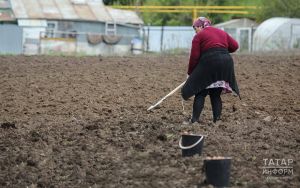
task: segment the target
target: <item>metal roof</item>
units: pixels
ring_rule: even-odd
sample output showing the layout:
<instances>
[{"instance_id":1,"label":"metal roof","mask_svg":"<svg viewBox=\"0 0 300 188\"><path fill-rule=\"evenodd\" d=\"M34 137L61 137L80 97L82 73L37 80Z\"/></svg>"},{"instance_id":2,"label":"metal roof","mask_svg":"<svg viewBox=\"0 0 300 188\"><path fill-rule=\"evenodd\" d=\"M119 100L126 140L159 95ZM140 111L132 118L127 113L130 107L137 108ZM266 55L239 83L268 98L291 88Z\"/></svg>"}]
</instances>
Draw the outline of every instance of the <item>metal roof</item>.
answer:
<instances>
[{"instance_id":1,"label":"metal roof","mask_svg":"<svg viewBox=\"0 0 300 188\"><path fill-rule=\"evenodd\" d=\"M10 0L11 6L15 16L18 19L40 19L63 20L78 20L89 21L112 22L120 23L139 24L143 24L143 22L138 16L135 12L115 9L109 8L105 6L101 0Z\"/></svg>"}]
</instances>

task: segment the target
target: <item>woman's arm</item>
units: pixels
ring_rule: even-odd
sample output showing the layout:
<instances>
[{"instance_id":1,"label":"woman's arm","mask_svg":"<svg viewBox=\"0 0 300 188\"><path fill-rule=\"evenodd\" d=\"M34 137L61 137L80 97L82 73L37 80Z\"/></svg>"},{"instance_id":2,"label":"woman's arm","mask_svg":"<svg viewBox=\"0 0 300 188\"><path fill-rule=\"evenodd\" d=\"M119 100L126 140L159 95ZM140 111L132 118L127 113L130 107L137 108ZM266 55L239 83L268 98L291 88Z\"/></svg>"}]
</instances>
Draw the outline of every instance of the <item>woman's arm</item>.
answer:
<instances>
[{"instance_id":1,"label":"woman's arm","mask_svg":"<svg viewBox=\"0 0 300 188\"><path fill-rule=\"evenodd\" d=\"M239 47L238 42L234 39L228 34L227 35L228 47L228 51L231 53L235 52Z\"/></svg>"},{"instance_id":2,"label":"woman's arm","mask_svg":"<svg viewBox=\"0 0 300 188\"><path fill-rule=\"evenodd\" d=\"M188 75L190 75L191 74L193 70L196 66L199 60L201 54L200 49L200 39L199 35L195 35L195 36L192 41L192 46L190 56L188 68Z\"/></svg>"}]
</instances>

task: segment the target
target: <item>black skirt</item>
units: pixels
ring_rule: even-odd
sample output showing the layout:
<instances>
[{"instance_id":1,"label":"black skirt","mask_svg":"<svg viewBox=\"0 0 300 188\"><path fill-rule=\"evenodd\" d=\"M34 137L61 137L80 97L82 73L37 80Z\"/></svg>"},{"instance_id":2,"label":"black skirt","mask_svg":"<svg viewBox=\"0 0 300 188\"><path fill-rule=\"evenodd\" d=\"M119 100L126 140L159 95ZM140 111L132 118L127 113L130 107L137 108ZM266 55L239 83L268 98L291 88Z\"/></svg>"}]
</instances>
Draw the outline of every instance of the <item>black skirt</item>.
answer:
<instances>
[{"instance_id":1,"label":"black skirt","mask_svg":"<svg viewBox=\"0 0 300 188\"><path fill-rule=\"evenodd\" d=\"M205 89L213 83L219 81L223 81L228 82L233 91L240 97L239 91L235 76L234 67L234 63L232 58L227 49L223 48L212 48L203 53L198 63L193 71L190 75L183 87L182 86L181 94L184 100L186 100L200 92Z\"/></svg>"}]
</instances>

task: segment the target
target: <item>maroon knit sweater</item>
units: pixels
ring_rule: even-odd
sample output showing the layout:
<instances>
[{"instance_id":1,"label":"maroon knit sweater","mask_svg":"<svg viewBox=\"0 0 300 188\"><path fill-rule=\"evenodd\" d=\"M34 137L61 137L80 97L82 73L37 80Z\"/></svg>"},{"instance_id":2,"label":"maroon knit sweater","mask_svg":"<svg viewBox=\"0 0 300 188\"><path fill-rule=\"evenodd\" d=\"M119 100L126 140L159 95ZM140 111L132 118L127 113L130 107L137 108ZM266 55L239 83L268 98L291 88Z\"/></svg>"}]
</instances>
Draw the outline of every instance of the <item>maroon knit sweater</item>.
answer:
<instances>
[{"instance_id":1,"label":"maroon knit sweater","mask_svg":"<svg viewBox=\"0 0 300 188\"><path fill-rule=\"evenodd\" d=\"M188 75L190 75L197 64L198 63L201 56L205 51L211 48L226 48L231 53L236 51L239 47L238 43L228 34L224 31L220 29L213 27L209 27L211 26L205 28L201 31L197 33L194 37L192 41L192 45L189 62L188 71Z\"/></svg>"}]
</instances>

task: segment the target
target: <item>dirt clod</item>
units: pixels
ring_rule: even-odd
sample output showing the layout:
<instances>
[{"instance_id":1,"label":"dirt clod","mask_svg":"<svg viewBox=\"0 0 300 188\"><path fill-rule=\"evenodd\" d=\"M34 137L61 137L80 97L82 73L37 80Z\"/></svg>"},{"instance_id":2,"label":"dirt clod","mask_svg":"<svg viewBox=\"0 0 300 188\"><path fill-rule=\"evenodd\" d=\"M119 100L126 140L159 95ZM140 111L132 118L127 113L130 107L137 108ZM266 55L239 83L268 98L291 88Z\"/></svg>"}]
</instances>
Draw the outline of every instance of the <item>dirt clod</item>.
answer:
<instances>
[{"instance_id":1,"label":"dirt clod","mask_svg":"<svg viewBox=\"0 0 300 188\"><path fill-rule=\"evenodd\" d=\"M5 123L1 123L1 128L6 129L7 129L11 128L16 129L16 127L14 123L6 122Z\"/></svg>"}]
</instances>

